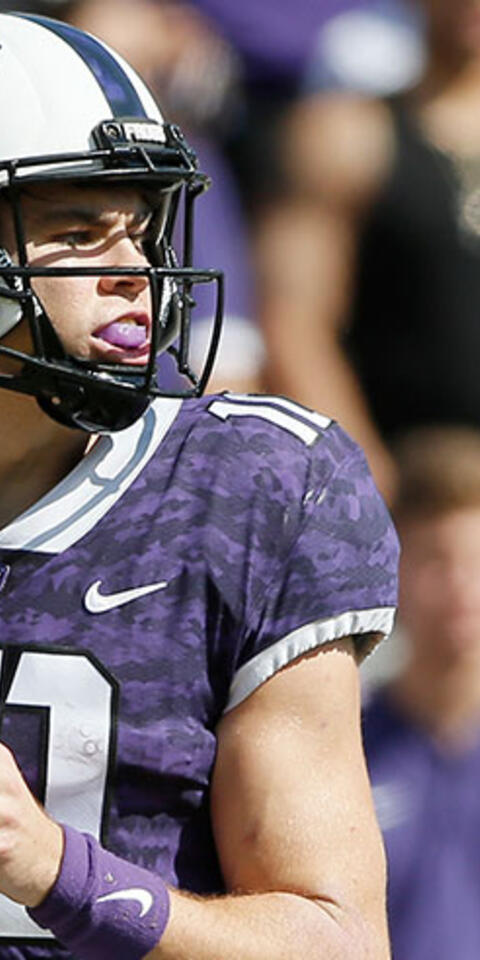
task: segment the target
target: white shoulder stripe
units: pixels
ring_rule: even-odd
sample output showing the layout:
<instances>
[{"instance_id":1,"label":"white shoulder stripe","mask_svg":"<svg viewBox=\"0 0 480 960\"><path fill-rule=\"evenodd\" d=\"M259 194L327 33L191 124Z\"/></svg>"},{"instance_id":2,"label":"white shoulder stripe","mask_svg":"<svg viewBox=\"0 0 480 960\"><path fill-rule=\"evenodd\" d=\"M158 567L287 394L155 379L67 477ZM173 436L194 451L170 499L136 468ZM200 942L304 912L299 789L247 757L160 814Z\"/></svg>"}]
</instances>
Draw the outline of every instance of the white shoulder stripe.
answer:
<instances>
[{"instance_id":1,"label":"white shoulder stripe","mask_svg":"<svg viewBox=\"0 0 480 960\"><path fill-rule=\"evenodd\" d=\"M312 423L320 429L325 429L331 424L332 420L328 417L308 408L304 407L296 402L280 396L270 395L245 395L226 392L225 397L229 400L233 400L239 402L258 405L262 403L267 403L286 410L290 413L307 421Z\"/></svg>"},{"instance_id":2,"label":"white shoulder stripe","mask_svg":"<svg viewBox=\"0 0 480 960\"><path fill-rule=\"evenodd\" d=\"M270 647L260 652L238 670L232 682L225 713L238 705L274 674L303 654L327 643L345 637L374 633L389 635L394 627L395 607L382 607L356 611L348 611L333 618L319 621L303 626L282 638Z\"/></svg>"},{"instance_id":3,"label":"white shoulder stripe","mask_svg":"<svg viewBox=\"0 0 480 960\"><path fill-rule=\"evenodd\" d=\"M312 445L318 437L318 430L272 406L256 401L254 408L247 404L243 405L238 403L221 400L216 400L208 407L209 411L221 419L226 420L231 416L238 417L249 417L256 416L286 430L300 439L308 446Z\"/></svg>"}]
</instances>

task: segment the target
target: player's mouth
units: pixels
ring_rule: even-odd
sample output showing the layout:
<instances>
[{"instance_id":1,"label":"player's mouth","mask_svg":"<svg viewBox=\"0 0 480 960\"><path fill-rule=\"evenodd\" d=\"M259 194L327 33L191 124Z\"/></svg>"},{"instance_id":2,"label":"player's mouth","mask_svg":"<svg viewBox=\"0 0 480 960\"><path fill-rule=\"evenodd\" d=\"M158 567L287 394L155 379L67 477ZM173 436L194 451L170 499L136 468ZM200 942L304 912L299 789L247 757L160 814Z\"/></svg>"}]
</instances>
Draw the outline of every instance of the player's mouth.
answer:
<instances>
[{"instance_id":1,"label":"player's mouth","mask_svg":"<svg viewBox=\"0 0 480 960\"><path fill-rule=\"evenodd\" d=\"M150 348L150 319L147 313L130 312L96 329L92 335L95 345L95 351L99 359L119 363L145 364L148 360Z\"/></svg>"}]
</instances>

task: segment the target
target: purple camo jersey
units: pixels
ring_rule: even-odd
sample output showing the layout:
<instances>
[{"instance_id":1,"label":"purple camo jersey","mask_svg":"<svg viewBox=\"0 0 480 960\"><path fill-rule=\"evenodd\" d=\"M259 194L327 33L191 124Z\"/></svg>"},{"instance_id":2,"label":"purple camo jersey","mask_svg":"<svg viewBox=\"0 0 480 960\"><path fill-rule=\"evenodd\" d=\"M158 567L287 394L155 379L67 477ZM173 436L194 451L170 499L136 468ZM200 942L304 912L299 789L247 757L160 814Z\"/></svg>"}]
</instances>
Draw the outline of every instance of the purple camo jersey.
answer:
<instances>
[{"instance_id":1,"label":"purple camo jersey","mask_svg":"<svg viewBox=\"0 0 480 960\"><path fill-rule=\"evenodd\" d=\"M427 732L411 723L396 707L387 693L382 690L376 693L366 705L364 712L364 738L376 807L386 846L389 869L388 907L394 960L477 960L480 956L480 814L479 793L480 771L480 730L466 748L446 750L433 741Z\"/></svg>"},{"instance_id":2,"label":"purple camo jersey","mask_svg":"<svg viewBox=\"0 0 480 960\"><path fill-rule=\"evenodd\" d=\"M189 401L157 400L138 423L117 435L100 438L91 451L54 490L0 533L3 586L0 594L2 737L11 745L31 785L53 817L101 838L110 850L160 874L170 884L201 893L223 891L209 818L209 786L216 745L215 730L220 717L291 659L335 637L353 634L360 646L372 631L390 632L396 598L397 538L361 452L337 425L282 398L224 396ZM22 909L0 897L0 958L67 957L52 939L39 941L40 932Z\"/></svg>"}]
</instances>

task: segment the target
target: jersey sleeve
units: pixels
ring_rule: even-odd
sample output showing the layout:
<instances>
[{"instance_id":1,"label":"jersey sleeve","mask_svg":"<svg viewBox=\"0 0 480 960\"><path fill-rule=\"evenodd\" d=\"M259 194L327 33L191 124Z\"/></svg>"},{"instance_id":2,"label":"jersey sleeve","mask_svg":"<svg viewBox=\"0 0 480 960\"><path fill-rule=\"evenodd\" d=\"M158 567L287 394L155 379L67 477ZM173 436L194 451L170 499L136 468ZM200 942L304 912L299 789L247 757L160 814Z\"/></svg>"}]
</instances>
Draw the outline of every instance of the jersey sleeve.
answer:
<instances>
[{"instance_id":1,"label":"jersey sleeve","mask_svg":"<svg viewBox=\"0 0 480 960\"><path fill-rule=\"evenodd\" d=\"M256 526L254 572L251 576L245 600L245 630L242 647L231 686L227 709L234 707L277 671L304 653L336 639L352 636L361 655L373 648L379 635L388 635L392 629L397 596L398 541L390 516L372 478L363 452L334 424L327 439L321 437L302 460L297 455L286 475L297 479L287 489L276 474L277 488L263 507L263 517Z\"/></svg>"}]
</instances>

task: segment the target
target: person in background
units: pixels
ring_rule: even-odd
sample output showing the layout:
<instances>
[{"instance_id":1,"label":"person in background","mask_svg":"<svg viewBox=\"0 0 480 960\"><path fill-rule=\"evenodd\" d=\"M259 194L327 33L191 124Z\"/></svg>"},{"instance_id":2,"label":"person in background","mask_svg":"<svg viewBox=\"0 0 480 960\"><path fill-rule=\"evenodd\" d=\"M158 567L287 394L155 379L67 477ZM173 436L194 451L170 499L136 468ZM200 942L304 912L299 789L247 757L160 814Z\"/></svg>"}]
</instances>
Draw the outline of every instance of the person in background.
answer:
<instances>
[{"instance_id":1,"label":"person in background","mask_svg":"<svg viewBox=\"0 0 480 960\"><path fill-rule=\"evenodd\" d=\"M394 960L477 960L480 955L480 806L478 793L480 780L480 431L452 426L447 428L422 428L405 437L397 450L398 486L393 509L401 541L399 620L407 658L397 674L384 686L367 688L364 710L364 739L378 816L386 844L389 876L388 905Z\"/></svg>"},{"instance_id":2,"label":"person in background","mask_svg":"<svg viewBox=\"0 0 480 960\"><path fill-rule=\"evenodd\" d=\"M417 87L399 97L379 99L339 92L312 94L294 107L285 124L282 141L284 182L280 193L264 213L258 231L260 306L268 351L267 377L270 387L338 417L365 448L374 473L386 497L394 495L395 466L390 449L401 433L420 424L453 423L477 424L480 419L480 323L480 241L479 237L480 157L480 7L474 0L418 0L426 25L426 70Z\"/></svg>"},{"instance_id":3,"label":"person in background","mask_svg":"<svg viewBox=\"0 0 480 960\"><path fill-rule=\"evenodd\" d=\"M312 41L320 25L331 14L351 5L354 0L324 0L320 3L313 3L309 0L248 0L242 3L232 0L192 0L193 5L213 22L235 51L241 64L243 79L243 105L226 139L225 148L234 168L242 195L242 201L250 217L254 222L258 206L271 191L276 179L277 127L285 111L297 97L302 78L312 51Z\"/></svg>"}]
</instances>

